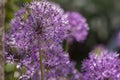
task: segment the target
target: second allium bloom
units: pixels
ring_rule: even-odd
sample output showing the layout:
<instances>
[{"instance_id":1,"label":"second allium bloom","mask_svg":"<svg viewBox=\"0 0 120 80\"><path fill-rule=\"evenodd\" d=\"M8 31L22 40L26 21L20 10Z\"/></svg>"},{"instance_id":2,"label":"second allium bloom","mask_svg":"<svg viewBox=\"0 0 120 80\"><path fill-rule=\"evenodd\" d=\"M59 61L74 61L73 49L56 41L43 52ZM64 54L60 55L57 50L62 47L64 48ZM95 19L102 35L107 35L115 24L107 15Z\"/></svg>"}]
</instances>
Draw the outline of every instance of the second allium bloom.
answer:
<instances>
[{"instance_id":1,"label":"second allium bloom","mask_svg":"<svg viewBox=\"0 0 120 80\"><path fill-rule=\"evenodd\" d=\"M73 42L71 41L75 40L79 42L83 42L86 38L87 37L89 28L87 22L86 24L86 19L81 15L77 12L68 12L66 13L68 16L69 23L68 27L67 27L69 32L67 33L69 33L68 37L68 41Z\"/></svg>"},{"instance_id":2,"label":"second allium bloom","mask_svg":"<svg viewBox=\"0 0 120 80\"><path fill-rule=\"evenodd\" d=\"M118 56L119 56L118 54L111 52L106 51L102 51L101 54L98 55L93 53L90 54L89 59L85 60L82 65L83 73L82 71L83 76L83 80L120 80L120 60Z\"/></svg>"}]
</instances>

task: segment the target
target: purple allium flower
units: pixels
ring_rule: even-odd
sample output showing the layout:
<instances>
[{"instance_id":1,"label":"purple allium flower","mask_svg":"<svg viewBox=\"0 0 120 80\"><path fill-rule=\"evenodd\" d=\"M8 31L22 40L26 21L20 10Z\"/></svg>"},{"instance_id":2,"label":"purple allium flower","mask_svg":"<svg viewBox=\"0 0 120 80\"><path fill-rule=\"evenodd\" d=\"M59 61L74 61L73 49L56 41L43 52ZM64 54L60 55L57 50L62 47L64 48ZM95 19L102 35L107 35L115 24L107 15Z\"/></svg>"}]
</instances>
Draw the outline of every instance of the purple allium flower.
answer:
<instances>
[{"instance_id":1,"label":"purple allium flower","mask_svg":"<svg viewBox=\"0 0 120 80\"><path fill-rule=\"evenodd\" d=\"M117 41L119 47L120 45L120 31L118 34Z\"/></svg>"},{"instance_id":2,"label":"purple allium flower","mask_svg":"<svg viewBox=\"0 0 120 80\"><path fill-rule=\"evenodd\" d=\"M68 22L66 16L64 15L64 11L58 6L57 6L50 2L46 1L39 1L41 2L36 1L35 2L31 2L31 4L26 5L26 6L15 14L15 18L13 20L12 18L11 25L11 31L10 31L12 35L11 36L15 38L15 40L21 48L27 47L28 46L32 44L36 44L37 40L36 40L38 33L39 35L41 43L42 42L52 42L50 43L55 42L62 42L62 41L66 36L66 26Z\"/></svg>"},{"instance_id":3,"label":"purple allium flower","mask_svg":"<svg viewBox=\"0 0 120 80\"><path fill-rule=\"evenodd\" d=\"M46 50L48 51L45 51L43 62L44 69L45 79L46 80L50 80L52 79L57 80L61 80L61 78L66 78L66 79L68 78L70 80L79 80L80 78L80 74L75 68L75 63L70 61L69 58L68 54L64 52L61 46L59 45L53 45L48 47L51 47ZM41 74L40 72L39 57L39 53L35 52L34 51L32 55L28 55L24 58L25 59L21 61L20 65L21 67L20 66L21 70L24 66L26 68L26 72L21 77L22 79L26 78L24 79L28 78L28 79L30 78L34 80L36 80L36 78L39 79L41 79L40 74ZM39 76L36 76L37 75Z\"/></svg>"},{"instance_id":4,"label":"purple allium flower","mask_svg":"<svg viewBox=\"0 0 120 80\"><path fill-rule=\"evenodd\" d=\"M49 71L47 73L48 79L55 78L56 80L60 80L60 77L66 78L69 78L69 80L79 80L79 74L75 68L75 63L70 61L69 59L69 55L63 51L62 47L59 45L55 45L50 49L49 49L47 57L46 58L48 59L46 59L44 64L45 66ZM70 76L68 77L68 75L72 75Z\"/></svg>"},{"instance_id":5,"label":"purple allium flower","mask_svg":"<svg viewBox=\"0 0 120 80\"><path fill-rule=\"evenodd\" d=\"M98 55L98 54L91 53L88 60L87 58L84 62L83 60L82 69L83 73L82 71L83 79L81 80L120 80L120 65L119 67L120 63L120 60L118 56L120 56L116 53L107 51L108 50L105 50L101 52L102 53Z\"/></svg>"},{"instance_id":6,"label":"purple allium flower","mask_svg":"<svg viewBox=\"0 0 120 80\"><path fill-rule=\"evenodd\" d=\"M47 1L39 1L41 2L36 1L29 4L28 4L22 9L15 14L15 18L11 20L11 27L9 35L9 36L10 37L6 36L6 52L8 52L8 54L17 55L18 56L13 56L14 59L19 59L16 61L20 64L19 65L18 69L22 69L21 70L25 68L25 70L20 77L20 79L24 80L28 80L31 79L36 80L34 76L38 76L39 77L38 80L41 80L41 70L40 65L41 67L40 60L40 55L41 53L43 57L43 58L42 62L44 69L45 80L56 79L56 80L60 80L60 78L70 78L70 80L79 80L79 74L75 68L75 64L70 61L69 58L68 54L66 54L63 50L61 45L60 45L64 38L66 38L67 28L66 30L67 23L67 19L65 15L64 16L64 11L57 5ZM10 48L14 48L16 50L14 51L10 52ZM39 46L42 52L40 53ZM37 42L40 41L40 43ZM71 75L70 77L68 76ZM39 40L38 38L39 36Z\"/></svg>"},{"instance_id":7,"label":"purple allium flower","mask_svg":"<svg viewBox=\"0 0 120 80\"><path fill-rule=\"evenodd\" d=\"M86 24L86 20L82 15L77 12L67 12L66 15L68 15L69 25L67 27L69 32L68 37L68 41L73 42L71 41L75 40L79 42L83 42L85 40L88 33L89 28L87 22Z\"/></svg>"}]
</instances>

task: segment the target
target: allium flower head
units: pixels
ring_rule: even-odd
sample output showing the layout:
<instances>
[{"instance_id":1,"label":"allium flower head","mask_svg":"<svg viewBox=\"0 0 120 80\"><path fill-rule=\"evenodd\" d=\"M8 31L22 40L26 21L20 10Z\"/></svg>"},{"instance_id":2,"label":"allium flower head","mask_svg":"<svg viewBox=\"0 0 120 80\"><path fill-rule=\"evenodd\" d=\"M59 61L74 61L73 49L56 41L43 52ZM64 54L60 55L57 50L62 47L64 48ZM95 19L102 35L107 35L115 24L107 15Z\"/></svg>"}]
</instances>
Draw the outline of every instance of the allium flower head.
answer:
<instances>
[{"instance_id":1,"label":"allium flower head","mask_svg":"<svg viewBox=\"0 0 120 80\"><path fill-rule=\"evenodd\" d=\"M120 65L119 67L120 63L120 60L118 56L120 56L116 53L115 53L104 50L105 51L100 52L102 53L98 55L93 53L90 54L89 59L87 59L83 62L82 67L83 73L82 71L83 79L84 80L120 80Z\"/></svg>"},{"instance_id":2,"label":"allium flower head","mask_svg":"<svg viewBox=\"0 0 120 80\"><path fill-rule=\"evenodd\" d=\"M73 63L69 60L69 55L64 52L61 45L60 45L64 38L66 38L67 28L66 30L67 22L68 22L66 16L65 14L64 16L64 11L57 5L53 3L47 1L43 1L37 2L39 1L35 1L28 4L22 9L16 13L14 19L12 19L11 23L11 27L9 35L11 36L7 37L6 36L7 41L6 46L10 46L10 47L6 47L11 49L11 45L12 45L18 50L12 55L16 54L20 54L23 56L18 59L19 67L20 71L21 70L24 68L26 68L25 73L24 71L20 77L21 80L27 80L35 78L34 76L38 75L39 78L34 80L41 80L41 78L42 70L44 71L45 80L49 80L53 79L60 80L60 78L65 78L69 76L69 74L73 76L69 77L73 79L70 80L78 80L79 78L79 77ZM8 49L7 48L6 52L9 52L5 54L10 54L10 53L9 49ZM42 62L40 62L41 56L42 54ZM41 64L44 68L44 69L41 69ZM13 43L11 44L10 43L11 41ZM15 58L14 55L13 58Z\"/></svg>"},{"instance_id":3,"label":"allium flower head","mask_svg":"<svg viewBox=\"0 0 120 80\"><path fill-rule=\"evenodd\" d=\"M88 33L89 28L87 22L86 24L86 19L80 14L77 12L67 12L66 14L68 15L69 25L67 26L69 31L68 40L68 41L72 41L75 40L79 42L83 42L85 40Z\"/></svg>"},{"instance_id":4,"label":"allium flower head","mask_svg":"<svg viewBox=\"0 0 120 80\"><path fill-rule=\"evenodd\" d=\"M44 63L44 65L48 70L47 75L48 73L47 77L48 76L47 80L53 78L55 78L55 80L60 80L60 77L67 78L69 78L69 80L79 80L79 75L80 75L75 68L75 63L70 61L69 59L69 55L63 51L62 47L58 45L54 45L50 50L49 48L48 54L46 58L47 58ZM69 76L70 75L72 76Z\"/></svg>"},{"instance_id":5,"label":"allium flower head","mask_svg":"<svg viewBox=\"0 0 120 80\"><path fill-rule=\"evenodd\" d=\"M69 59L69 55L63 51L62 47L59 45L55 45L53 46L49 46L52 48L48 48L44 55L43 64L44 68L45 80L53 80L51 79L57 80L61 80L61 78L68 78L70 80L79 80L80 76L80 74L75 68L75 63L70 61ZM26 68L26 72L19 78L22 78L23 80L27 78L28 79L32 78L30 79L38 78L36 79L35 80L37 80L41 79L40 74L41 74L40 71L39 57L39 53L34 51L36 49L31 50L33 51L31 55L27 55L23 60L21 60L20 64L21 68L20 66L21 70L24 66Z\"/></svg>"},{"instance_id":6,"label":"allium flower head","mask_svg":"<svg viewBox=\"0 0 120 80\"><path fill-rule=\"evenodd\" d=\"M11 21L11 31L10 31L12 35L15 39L19 45L20 46L24 47L25 45L27 46L34 43L35 45L36 41L37 36L35 36L39 34L40 40L42 42L46 42L44 41L51 42L49 41L54 42L62 42L62 41L66 36L66 30L65 26L66 26L68 22L66 16L62 14L64 14L63 8L62 10L60 7L61 6L58 6L50 2L46 1L42 1L38 2L39 1L35 1L28 4L22 9L15 14L15 18Z\"/></svg>"}]
</instances>

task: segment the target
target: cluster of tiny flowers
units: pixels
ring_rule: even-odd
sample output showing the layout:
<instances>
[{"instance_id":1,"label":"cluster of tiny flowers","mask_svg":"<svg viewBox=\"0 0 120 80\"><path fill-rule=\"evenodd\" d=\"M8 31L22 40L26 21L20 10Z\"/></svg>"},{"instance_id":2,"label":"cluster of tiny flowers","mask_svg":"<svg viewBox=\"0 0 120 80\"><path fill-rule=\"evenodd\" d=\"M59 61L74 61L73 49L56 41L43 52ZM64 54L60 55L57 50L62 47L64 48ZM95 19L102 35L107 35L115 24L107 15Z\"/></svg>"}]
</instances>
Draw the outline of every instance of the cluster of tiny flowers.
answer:
<instances>
[{"instance_id":1,"label":"cluster of tiny flowers","mask_svg":"<svg viewBox=\"0 0 120 80\"><path fill-rule=\"evenodd\" d=\"M87 22L86 24L86 19L81 15L77 12L67 12L66 15L68 15L69 24L67 28L68 28L68 33L69 33L67 38L69 42L73 42L73 40L75 40L79 42L83 42L86 38L87 37L89 28Z\"/></svg>"},{"instance_id":2,"label":"cluster of tiny flowers","mask_svg":"<svg viewBox=\"0 0 120 80\"><path fill-rule=\"evenodd\" d=\"M16 60L17 60L17 63L19 63L17 68L22 70L23 69L25 68L26 69L20 77L19 79L24 80L30 80L28 79L37 80L41 80L41 76L40 65L41 67L40 60L40 54L42 54L43 58L42 62L44 69L43 68L45 80L60 80L64 78L69 78L69 80L79 80L79 75L80 75L76 69L75 68L75 63L70 61L69 58L68 54L64 52L62 48L61 43L67 36L67 29L68 21L66 16L64 13L63 9L61 9L59 5L57 5L54 3L46 1L34 1L27 5L16 13L14 19L12 19L11 24L10 22L11 28L8 34L7 33L5 39L6 55L6 59L11 61ZM39 52L41 49L42 53Z\"/></svg>"},{"instance_id":3,"label":"cluster of tiny flowers","mask_svg":"<svg viewBox=\"0 0 120 80\"><path fill-rule=\"evenodd\" d=\"M56 6L49 2L45 1L37 2L36 0L35 2L31 2L31 4L26 5L26 6L15 14L15 18L11 21L11 29L10 33L12 34L11 37L14 37L16 42L17 42L19 47L24 48L25 48L30 45L33 44L34 44L38 41L34 39L38 38L37 37L37 34L39 34L40 40L41 42L45 42L45 41L53 43L51 42L61 42L66 36L66 31L65 26L66 26L68 21L67 20L66 16L62 15L64 14L64 11L58 6Z\"/></svg>"},{"instance_id":4,"label":"cluster of tiny flowers","mask_svg":"<svg viewBox=\"0 0 120 80\"><path fill-rule=\"evenodd\" d=\"M53 80L51 79L57 80L61 80L61 78L70 78L68 79L71 80L79 80L80 76L80 74L75 68L75 63L70 61L69 58L68 54L64 52L63 51L62 47L59 45L53 45L55 46L51 45L53 46L47 46L51 48L46 49L48 50L44 52L44 62L43 60L44 70L45 80ZM31 53L34 53L30 55L28 55L24 58L25 59L21 61L20 65L19 65L21 69L24 67L28 68L27 69L27 70L24 75L21 76L22 79L28 79L30 78L34 80L34 78L36 78L35 80L37 79L37 80L41 79L40 75L41 74L40 71L39 65L40 67L39 60L39 52L35 52L35 48L34 48ZM72 75L69 77L68 76L68 75ZM36 76L37 75L39 76Z\"/></svg>"},{"instance_id":5,"label":"cluster of tiny flowers","mask_svg":"<svg viewBox=\"0 0 120 80\"><path fill-rule=\"evenodd\" d=\"M90 53L89 59L85 59L87 60L83 61L82 68L82 77L83 75L82 79L83 78L82 80L120 80L120 65L119 67L120 63L119 54L107 51L108 50L103 50L100 54Z\"/></svg>"},{"instance_id":6,"label":"cluster of tiny flowers","mask_svg":"<svg viewBox=\"0 0 120 80\"><path fill-rule=\"evenodd\" d=\"M60 80L60 77L67 78L69 78L69 80L78 80L79 78L79 74L75 68L75 63L70 61L69 58L68 53L65 53L60 45L55 45L50 48L48 50L47 54L46 59L43 64L45 64L43 65L47 68L45 69L48 69L47 74L49 75L46 76L47 80L51 80L51 78L55 78L55 80ZM69 77L68 76L68 75L73 75Z\"/></svg>"},{"instance_id":7,"label":"cluster of tiny flowers","mask_svg":"<svg viewBox=\"0 0 120 80\"><path fill-rule=\"evenodd\" d=\"M119 47L120 45L120 33L119 31L117 38L117 41Z\"/></svg>"}]
</instances>

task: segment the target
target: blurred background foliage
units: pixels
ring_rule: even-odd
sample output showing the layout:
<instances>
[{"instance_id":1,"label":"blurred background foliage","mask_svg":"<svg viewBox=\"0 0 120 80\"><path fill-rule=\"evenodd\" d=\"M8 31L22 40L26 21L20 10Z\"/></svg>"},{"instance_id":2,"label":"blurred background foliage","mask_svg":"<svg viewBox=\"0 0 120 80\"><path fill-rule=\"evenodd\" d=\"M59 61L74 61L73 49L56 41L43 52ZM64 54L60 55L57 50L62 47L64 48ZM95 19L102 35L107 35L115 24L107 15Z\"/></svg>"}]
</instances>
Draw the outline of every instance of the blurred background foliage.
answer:
<instances>
[{"instance_id":1,"label":"blurred background foliage","mask_svg":"<svg viewBox=\"0 0 120 80\"><path fill-rule=\"evenodd\" d=\"M86 18L90 28L89 34L86 40L82 43L75 42L71 45L70 46L70 50L69 50L71 58L71 60L75 60L78 64L77 68L79 69L81 61L87 57L89 52L97 45L101 44L103 45L110 50L116 51L116 49L119 53L119 48L116 42L117 33L119 32L120 28L120 0L50 0L48 1L53 1L61 5L62 8L66 11L75 11L79 12ZM32 0L5 0L5 9L6 13L5 24L6 28L5 26L6 33L8 31L10 27L9 25L10 21L13 17L15 12L21 8L21 7L25 5L26 2L30 2ZM7 64L5 68L5 71L8 78L5 79L8 80L12 80L14 79L10 78L12 74L12 77L16 76L14 75L16 70L14 67L14 64ZM12 67L12 70L9 70L9 67ZM13 80L17 80L17 77L16 79Z\"/></svg>"}]
</instances>

